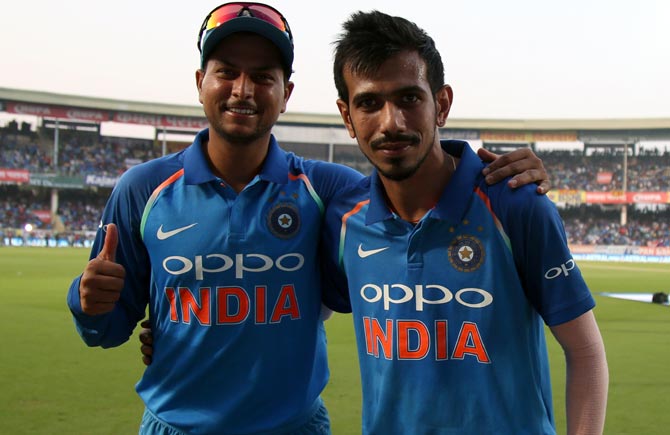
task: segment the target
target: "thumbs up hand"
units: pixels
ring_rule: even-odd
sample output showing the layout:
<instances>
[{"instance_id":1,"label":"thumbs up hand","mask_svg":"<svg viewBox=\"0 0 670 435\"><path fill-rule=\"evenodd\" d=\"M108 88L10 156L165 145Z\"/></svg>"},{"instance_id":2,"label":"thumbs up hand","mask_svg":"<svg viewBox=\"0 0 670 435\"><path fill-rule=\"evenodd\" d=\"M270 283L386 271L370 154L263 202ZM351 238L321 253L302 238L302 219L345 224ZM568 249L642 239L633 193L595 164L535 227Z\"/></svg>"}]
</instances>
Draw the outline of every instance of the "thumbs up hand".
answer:
<instances>
[{"instance_id":1,"label":"thumbs up hand","mask_svg":"<svg viewBox=\"0 0 670 435\"><path fill-rule=\"evenodd\" d=\"M116 302L118 301L124 284L125 270L123 266L115 262L118 243L118 230L115 224L108 224L103 246L97 257L89 261L81 277L79 291L82 310L85 314L92 315L104 314L113 310Z\"/></svg>"},{"instance_id":2,"label":"thumbs up hand","mask_svg":"<svg viewBox=\"0 0 670 435\"><path fill-rule=\"evenodd\" d=\"M111 223L106 226L106 233L104 242L101 250L97 257L99 259L112 262L115 262L116 255L116 251L118 246L118 230L115 224Z\"/></svg>"}]
</instances>

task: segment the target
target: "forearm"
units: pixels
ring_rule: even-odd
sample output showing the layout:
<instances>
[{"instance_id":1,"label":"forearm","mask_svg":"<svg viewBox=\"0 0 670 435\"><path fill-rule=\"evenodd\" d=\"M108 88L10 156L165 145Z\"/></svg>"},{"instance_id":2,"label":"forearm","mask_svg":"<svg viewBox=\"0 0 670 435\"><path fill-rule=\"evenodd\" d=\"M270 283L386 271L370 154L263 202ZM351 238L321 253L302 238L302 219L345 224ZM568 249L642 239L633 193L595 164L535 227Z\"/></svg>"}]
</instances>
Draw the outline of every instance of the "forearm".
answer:
<instances>
[{"instance_id":1,"label":"forearm","mask_svg":"<svg viewBox=\"0 0 670 435\"><path fill-rule=\"evenodd\" d=\"M609 377L607 363L603 343L601 339L578 351L566 354L566 410L568 435L599 435L603 433L606 410Z\"/></svg>"}]
</instances>

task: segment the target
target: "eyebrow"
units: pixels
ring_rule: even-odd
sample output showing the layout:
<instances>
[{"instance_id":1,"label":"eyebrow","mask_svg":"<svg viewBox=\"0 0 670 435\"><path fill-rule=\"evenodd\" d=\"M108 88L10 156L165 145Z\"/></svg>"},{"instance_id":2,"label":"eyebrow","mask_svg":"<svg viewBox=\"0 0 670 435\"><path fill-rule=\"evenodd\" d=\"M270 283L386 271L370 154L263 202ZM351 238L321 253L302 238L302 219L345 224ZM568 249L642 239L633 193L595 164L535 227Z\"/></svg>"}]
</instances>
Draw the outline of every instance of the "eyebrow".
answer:
<instances>
[{"instance_id":1,"label":"eyebrow","mask_svg":"<svg viewBox=\"0 0 670 435\"><path fill-rule=\"evenodd\" d=\"M425 95L426 93L425 89L419 86L415 85L410 85L412 86L407 86L396 89L389 93L369 92L362 92L353 96L352 101L353 104L359 104L361 101L372 98L372 99L380 97L404 95L404 94L415 93Z\"/></svg>"},{"instance_id":2,"label":"eyebrow","mask_svg":"<svg viewBox=\"0 0 670 435\"><path fill-rule=\"evenodd\" d=\"M250 68L246 68L252 72L267 72L276 69L282 70L283 68L281 64L273 65L272 63L267 65L261 65ZM215 59L215 61L224 66L236 69L243 69L242 67L226 59Z\"/></svg>"}]
</instances>

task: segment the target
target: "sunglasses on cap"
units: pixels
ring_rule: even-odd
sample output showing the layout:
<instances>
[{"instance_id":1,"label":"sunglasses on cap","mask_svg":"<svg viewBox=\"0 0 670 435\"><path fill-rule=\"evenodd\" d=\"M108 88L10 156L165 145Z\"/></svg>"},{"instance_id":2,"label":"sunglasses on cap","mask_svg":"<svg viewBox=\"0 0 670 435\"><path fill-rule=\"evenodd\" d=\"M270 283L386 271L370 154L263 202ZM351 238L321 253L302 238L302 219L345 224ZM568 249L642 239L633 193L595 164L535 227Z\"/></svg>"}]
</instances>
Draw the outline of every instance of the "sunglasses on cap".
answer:
<instances>
[{"instance_id":1,"label":"sunglasses on cap","mask_svg":"<svg viewBox=\"0 0 670 435\"><path fill-rule=\"evenodd\" d=\"M293 39L292 34L287 21L280 12L270 6L261 3L247 2L235 2L221 5L216 8L209 13L204 20L199 33L197 44L198 49L202 54L202 38L205 33L233 19L244 16L250 16L268 23L287 35L288 40L292 43Z\"/></svg>"}]
</instances>

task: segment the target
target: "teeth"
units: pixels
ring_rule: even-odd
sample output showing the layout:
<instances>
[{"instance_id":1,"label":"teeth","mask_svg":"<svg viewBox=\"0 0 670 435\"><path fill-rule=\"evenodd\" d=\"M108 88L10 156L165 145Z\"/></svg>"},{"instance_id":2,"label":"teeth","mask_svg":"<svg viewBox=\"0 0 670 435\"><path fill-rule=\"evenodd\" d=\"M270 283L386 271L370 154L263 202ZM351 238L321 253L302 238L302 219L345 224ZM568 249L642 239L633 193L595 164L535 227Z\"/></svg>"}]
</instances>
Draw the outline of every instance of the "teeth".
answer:
<instances>
[{"instance_id":1,"label":"teeth","mask_svg":"<svg viewBox=\"0 0 670 435\"><path fill-rule=\"evenodd\" d=\"M253 115L255 112L256 111L251 109L237 108L228 108L229 111L240 114L247 115Z\"/></svg>"}]
</instances>

